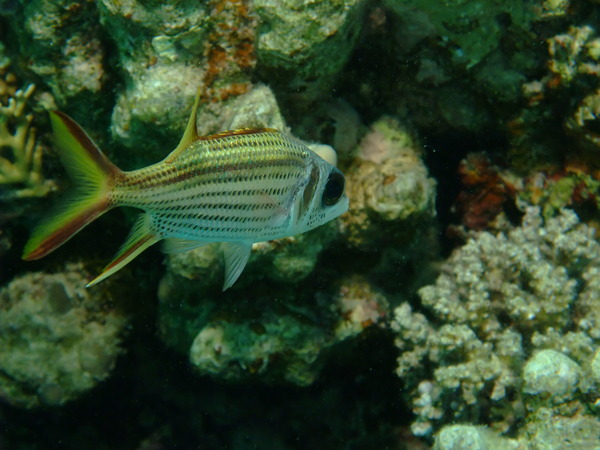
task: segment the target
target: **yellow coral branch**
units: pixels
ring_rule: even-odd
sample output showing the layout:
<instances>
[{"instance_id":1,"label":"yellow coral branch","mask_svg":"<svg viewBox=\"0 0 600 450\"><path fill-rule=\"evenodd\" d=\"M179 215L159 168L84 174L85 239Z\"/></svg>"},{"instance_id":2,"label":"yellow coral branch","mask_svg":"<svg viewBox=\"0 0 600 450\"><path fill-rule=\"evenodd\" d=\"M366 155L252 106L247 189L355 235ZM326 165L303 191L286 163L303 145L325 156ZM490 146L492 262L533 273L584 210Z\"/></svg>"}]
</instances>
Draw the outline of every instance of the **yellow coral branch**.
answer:
<instances>
[{"instance_id":1,"label":"yellow coral branch","mask_svg":"<svg viewBox=\"0 0 600 450\"><path fill-rule=\"evenodd\" d=\"M33 115L24 113L26 106L35 89L33 84L22 90L16 91L14 97L10 98L6 106L0 105L0 185L11 186L0 194L0 199L44 196L55 186L52 181L44 179L42 172L42 147L36 143L35 131L32 127Z\"/></svg>"}]
</instances>

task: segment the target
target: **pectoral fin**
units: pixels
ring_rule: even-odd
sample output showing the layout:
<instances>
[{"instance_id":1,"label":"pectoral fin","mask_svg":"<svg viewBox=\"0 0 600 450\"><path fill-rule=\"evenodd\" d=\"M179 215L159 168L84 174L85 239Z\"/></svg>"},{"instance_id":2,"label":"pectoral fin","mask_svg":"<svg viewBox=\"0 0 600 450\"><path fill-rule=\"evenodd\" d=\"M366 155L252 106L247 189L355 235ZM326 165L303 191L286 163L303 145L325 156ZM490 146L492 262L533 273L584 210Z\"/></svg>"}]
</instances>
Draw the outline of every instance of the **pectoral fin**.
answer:
<instances>
[{"instance_id":1,"label":"pectoral fin","mask_svg":"<svg viewBox=\"0 0 600 450\"><path fill-rule=\"evenodd\" d=\"M222 243L225 262L225 278L223 288L224 291L231 287L239 277L246 265L250 255L253 243L241 242L231 243L233 242Z\"/></svg>"},{"instance_id":2,"label":"pectoral fin","mask_svg":"<svg viewBox=\"0 0 600 450\"><path fill-rule=\"evenodd\" d=\"M118 271L146 249L160 240L160 237L151 231L150 215L146 214L141 214L131 231L128 237L117 253L112 261L103 269L102 273L85 286L87 287L92 286Z\"/></svg>"}]
</instances>

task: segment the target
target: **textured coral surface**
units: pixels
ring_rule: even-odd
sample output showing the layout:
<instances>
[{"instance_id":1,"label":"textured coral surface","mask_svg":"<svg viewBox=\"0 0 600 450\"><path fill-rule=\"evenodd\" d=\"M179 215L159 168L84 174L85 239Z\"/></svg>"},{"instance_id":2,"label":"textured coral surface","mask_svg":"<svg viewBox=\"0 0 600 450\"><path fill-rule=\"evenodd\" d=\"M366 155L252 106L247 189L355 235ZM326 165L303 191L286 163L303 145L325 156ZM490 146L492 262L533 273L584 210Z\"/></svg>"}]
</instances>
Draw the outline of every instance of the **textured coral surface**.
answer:
<instances>
[{"instance_id":1,"label":"textured coral surface","mask_svg":"<svg viewBox=\"0 0 600 450\"><path fill-rule=\"evenodd\" d=\"M68 264L63 271L56 273L35 272L16 278L0 291L0 397L11 404L29 408L41 405L53 406L62 404L77 397L108 377L120 352L120 336L126 324L126 318L116 311L108 309L99 295L86 290L83 286L87 275L81 264Z\"/></svg>"},{"instance_id":2,"label":"textured coral surface","mask_svg":"<svg viewBox=\"0 0 600 450\"><path fill-rule=\"evenodd\" d=\"M598 280L600 260L600 245L595 239L595 230L578 222L576 214L567 210L544 223L537 208L528 208L521 226L507 233L479 232L450 256L435 284L421 288L419 293L425 314L432 316L431 321L406 303L397 308L392 326L398 333L396 344L400 350L398 375L406 380L417 419L412 426L415 433L428 435L437 424L460 420L488 424L502 432L507 432L526 416L526 408L537 402L537 395L525 403L521 396L522 376L526 379L523 389L524 394L538 394L549 389L552 402L563 403L571 397L570 385L579 386L580 370L572 358L588 370L598 344ZM526 358L536 349L554 349L556 356L541 369L537 368L541 352L525 364ZM572 372L571 377L553 381L547 377L562 364L567 364L563 372ZM558 388L544 388L544 383L553 384ZM582 393L590 388L582 384Z\"/></svg>"}]
</instances>

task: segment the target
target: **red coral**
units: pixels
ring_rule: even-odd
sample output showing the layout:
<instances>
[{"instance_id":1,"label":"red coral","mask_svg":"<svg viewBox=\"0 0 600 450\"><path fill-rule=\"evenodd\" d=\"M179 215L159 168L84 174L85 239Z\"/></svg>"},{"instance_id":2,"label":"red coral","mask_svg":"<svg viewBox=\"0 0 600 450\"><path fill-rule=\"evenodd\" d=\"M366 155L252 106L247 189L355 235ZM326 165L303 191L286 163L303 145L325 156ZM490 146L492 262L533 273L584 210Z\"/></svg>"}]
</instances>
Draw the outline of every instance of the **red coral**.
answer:
<instances>
[{"instance_id":1,"label":"red coral","mask_svg":"<svg viewBox=\"0 0 600 450\"><path fill-rule=\"evenodd\" d=\"M462 188L453 207L453 212L460 218L460 222L468 229L477 230L482 230L487 228L490 222L494 220L498 214L504 210L507 202L513 202L515 190L501 175L498 168L494 166L484 154L470 154L460 163L459 172L461 179Z\"/></svg>"}]
</instances>

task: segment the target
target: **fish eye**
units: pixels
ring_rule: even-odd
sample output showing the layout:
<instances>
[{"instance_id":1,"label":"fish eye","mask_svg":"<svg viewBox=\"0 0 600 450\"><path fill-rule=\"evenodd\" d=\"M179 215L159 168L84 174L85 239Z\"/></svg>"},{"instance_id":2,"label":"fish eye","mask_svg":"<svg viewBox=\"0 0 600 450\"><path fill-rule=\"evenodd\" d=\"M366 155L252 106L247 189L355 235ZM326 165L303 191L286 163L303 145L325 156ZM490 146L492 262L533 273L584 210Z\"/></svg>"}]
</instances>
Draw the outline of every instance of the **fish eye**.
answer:
<instances>
[{"instance_id":1,"label":"fish eye","mask_svg":"<svg viewBox=\"0 0 600 450\"><path fill-rule=\"evenodd\" d=\"M343 175L338 169L334 168L330 173L326 183L324 189L322 197L322 206L331 206L337 203L341 197L344 192L345 180Z\"/></svg>"}]
</instances>

